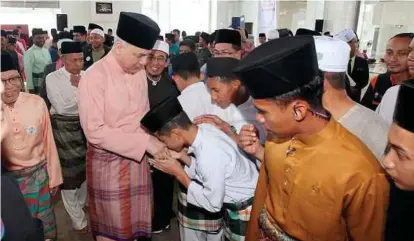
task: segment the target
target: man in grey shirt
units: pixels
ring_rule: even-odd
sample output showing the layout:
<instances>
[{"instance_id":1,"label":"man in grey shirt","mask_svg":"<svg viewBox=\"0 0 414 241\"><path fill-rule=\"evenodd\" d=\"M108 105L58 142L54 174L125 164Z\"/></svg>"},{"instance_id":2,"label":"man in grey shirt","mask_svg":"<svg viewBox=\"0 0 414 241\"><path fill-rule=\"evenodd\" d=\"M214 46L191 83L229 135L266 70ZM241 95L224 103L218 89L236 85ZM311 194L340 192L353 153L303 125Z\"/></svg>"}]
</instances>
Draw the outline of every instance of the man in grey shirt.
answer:
<instances>
[{"instance_id":1,"label":"man in grey shirt","mask_svg":"<svg viewBox=\"0 0 414 241\"><path fill-rule=\"evenodd\" d=\"M382 159L387 142L387 136L389 127L385 121L373 111L355 102L347 95L345 82L347 74L346 72L349 60L350 46L341 40L335 40L325 37L315 37L315 44L318 57L318 61L319 69L324 72L325 84L325 88L323 98L323 105L339 123L364 142L373 153L379 161Z\"/></svg>"}]
</instances>

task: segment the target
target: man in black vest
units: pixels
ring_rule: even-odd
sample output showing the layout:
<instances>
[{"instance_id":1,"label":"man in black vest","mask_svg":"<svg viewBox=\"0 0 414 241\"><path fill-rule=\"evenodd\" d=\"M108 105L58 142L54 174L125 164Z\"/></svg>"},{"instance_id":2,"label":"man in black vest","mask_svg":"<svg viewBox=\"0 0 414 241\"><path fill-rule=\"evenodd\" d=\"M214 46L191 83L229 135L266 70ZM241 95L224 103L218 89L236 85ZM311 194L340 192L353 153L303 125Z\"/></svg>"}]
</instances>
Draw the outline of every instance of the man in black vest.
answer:
<instances>
[{"instance_id":1,"label":"man in black vest","mask_svg":"<svg viewBox=\"0 0 414 241\"><path fill-rule=\"evenodd\" d=\"M340 39L349 44L351 48L350 59L348 66L348 80L346 83L346 87L347 92L351 99L352 99L356 102L360 103L361 99L361 90L368 84L369 78L369 68L367 60L356 55L358 48L358 44L359 40L354 31L350 29L344 29L334 37Z\"/></svg>"}]
</instances>

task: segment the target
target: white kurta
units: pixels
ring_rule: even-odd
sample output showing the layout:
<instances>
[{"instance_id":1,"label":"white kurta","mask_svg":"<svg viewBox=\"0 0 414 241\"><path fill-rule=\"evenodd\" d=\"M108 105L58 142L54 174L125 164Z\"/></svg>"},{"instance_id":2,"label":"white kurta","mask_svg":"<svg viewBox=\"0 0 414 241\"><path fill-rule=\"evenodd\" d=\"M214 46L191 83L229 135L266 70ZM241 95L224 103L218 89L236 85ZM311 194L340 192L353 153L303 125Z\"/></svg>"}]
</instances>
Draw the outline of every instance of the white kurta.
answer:
<instances>
[{"instance_id":1,"label":"white kurta","mask_svg":"<svg viewBox=\"0 0 414 241\"><path fill-rule=\"evenodd\" d=\"M376 113L382 117L387 123L390 127L392 125L393 121L393 117L397 100L398 95L400 87L400 85L396 85L396 86L391 87L387 90L382 99L376 110Z\"/></svg>"},{"instance_id":2,"label":"white kurta","mask_svg":"<svg viewBox=\"0 0 414 241\"><path fill-rule=\"evenodd\" d=\"M242 114L244 118L248 123L252 124L258 129L261 143L264 144L267 138L267 133L265 129L261 123L257 121L257 110L254 106L254 101L252 97L248 97L250 98L244 103L238 106L237 107Z\"/></svg>"},{"instance_id":3,"label":"white kurta","mask_svg":"<svg viewBox=\"0 0 414 241\"><path fill-rule=\"evenodd\" d=\"M46 86L47 94L48 98L51 103L51 107L50 111L51 115L56 114L68 116L78 116L79 114L77 99L78 95L77 87L72 85L70 79L70 74L64 67L49 74L46 78ZM82 70L81 75L84 74Z\"/></svg>"},{"instance_id":4,"label":"white kurta","mask_svg":"<svg viewBox=\"0 0 414 241\"><path fill-rule=\"evenodd\" d=\"M57 114L65 116L79 116L77 98L77 88L70 83L70 73L63 67L56 71L49 74L46 78L46 85L47 95L51 105L50 114ZM85 181L79 189L69 190L62 190L62 200L65 208L72 221L72 225L75 230L83 230L88 224L86 215L83 210L87 197L87 186Z\"/></svg>"},{"instance_id":5,"label":"white kurta","mask_svg":"<svg viewBox=\"0 0 414 241\"><path fill-rule=\"evenodd\" d=\"M224 203L235 203L247 200L253 197L257 182L258 172L255 164L242 153L235 142L227 135L214 126L206 124L199 125L197 136L191 146L191 149L195 157L187 171L194 174L194 178L203 184L201 185L194 181L190 183L187 193L187 201L210 212L217 212L221 210Z\"/></svg>"},{"instance_id":6,"label":"white kurta","mask_svg":"<svg viewBox=\"0 0 414 241\"><path fill-rule=\"evenodd\" d=\"M360 139L373 153L376 157L378 161L381 161L387 144L387 140L389 127L384 120L371 110L359 104L356 104L344 115L338 120L345 128Z\"/></svg>"},{"instance_id":7,"label":"white kurta","mask_svg":"<svg viewBox=\"0 0 414 241\"><path fill-rule=\"evenodd\" d=\"M184 110L190 119L191 120L202 115L210 114L211 115L216 115L224 121L235 127L237 131L241 130L242 126L248 124L244 117L237 107L232 104L225 109L223 109L217 105L212 103L210 94L207 88L204 83L200 82L191 85L184 89L178 97L178 99Z\"/></svg>"}]
</instances>

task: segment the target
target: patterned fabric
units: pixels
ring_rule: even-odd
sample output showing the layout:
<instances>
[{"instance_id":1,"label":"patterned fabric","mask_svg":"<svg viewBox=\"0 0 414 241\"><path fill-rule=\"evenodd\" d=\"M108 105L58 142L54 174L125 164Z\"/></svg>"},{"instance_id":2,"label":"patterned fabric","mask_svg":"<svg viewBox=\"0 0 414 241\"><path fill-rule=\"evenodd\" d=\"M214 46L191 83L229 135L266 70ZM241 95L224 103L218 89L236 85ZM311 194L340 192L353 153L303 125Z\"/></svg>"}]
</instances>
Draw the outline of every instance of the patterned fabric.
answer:
<instances>
[{"instance_id":1,"label":"patterned fabric","mask_svg":"<svg viewBox=\"0 0 414 241\"><path fill-rule=\"evenodd\" d=\"M42 83L43 79L43 73L33 73L32 76L33 85L34 89L34 94L39 95L40 93L40 84Z\"/></svg>"},{"instance_id":2,"label":"patterned fabric","mask_svg":"<svg viewBox=\"0 0 414 241\"><path fill-rule=\"evenodd\" d=\"M13 171L14 176L15 175L20 187L20 189L23 195L32 217L40 219L43 223L43 227L45 239L56 239L56 223L55 216L51 200L49 185L49 180L47 170L47 166L45 161L44 161L32 167L25 168L20 170Z\"/></svg>"},{"instance_id":3,"label":"patterned fabric","mask_svg":"<svg viewBox=\"0 0 414 241\"><path fill-rule=\"evenodd\" d=\"M77 116L72 116L52 115L51 121L54 137L62 168L64 181L61 189L72 190L80 187L81 185L86 179L86 138L81 127L79 117Z\"/></svg>"},{"instance_id":4,"label":"patterned fabric","mask_svg":"<svg viewBox=\"0 0 414 241\"><path fill-rule=\"evenodd\" d=\"M250 219L250 215L253 201L253 197L243 202L229 204L225 203L224 206L225 210L224 219L225 228L224 226L224 232L226 240L235 241L244 241L247 229L247 226Z\"/></svg>"},{"instance_id":5,"label":"patterned fabric","mask_svg":"<svg viewBox=\"0 0 414 241\"><path fill-rule=\"evenodd\" d=\"M278 227L276 223L271 220L270 219L265 208L263 208L260 214L259 220L259 224L262 237L258 240L261 241L298 241L285 233Z\"/></svg>"},{"instance_id":6,"label":"patterned fabric","mask_svg":"<svg viewBox=\"0 0 414 241\"><path fill-rule=\"evenodd\" d=\"M202 208L193 205L187 202L187 196L186 194L187 190L180 184L180 190L178 193L178 201L177 203L178 207L177 218L181 225L187 228L192 229L214 233L218 233L221 230L223 222L223 212L212 213L207 211Z\"/></svg>"},{"instance_id":7,"label":"patterned fabric","mask_svg":"<svg viewBox=\"0 0 414 241\"><path fill-rule=\"evenodd\" d=\"M134 161L95 147L89 143L86 156L86 165L91 229L94 237L101 236L114 240L123 241L131 241L141 237L151 237L152 206L152 188L150 172L148 162L144 159L139 163Z\"/></svg>"}]
</instances>

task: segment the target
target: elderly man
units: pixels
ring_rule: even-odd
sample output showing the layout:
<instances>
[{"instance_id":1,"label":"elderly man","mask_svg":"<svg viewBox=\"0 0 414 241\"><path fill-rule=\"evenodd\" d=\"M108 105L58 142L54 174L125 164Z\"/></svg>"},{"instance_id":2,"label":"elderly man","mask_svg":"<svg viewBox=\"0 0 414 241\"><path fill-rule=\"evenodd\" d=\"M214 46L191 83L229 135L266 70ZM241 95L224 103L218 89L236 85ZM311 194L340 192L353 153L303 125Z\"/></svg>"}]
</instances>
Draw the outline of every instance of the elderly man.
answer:
<instances>
[{"instance_id":1,"label":"elderly man","mask_svg":"<svg viewBox=\"0 0 414 241\"><path fill-rule=\"evenodd\" d=\"M43 241L44 238L42 222L36 218L32 218L30 211L20 190L19 185L13 173L9 171L3 164L1 170L1 214L2 234L6 234L2 238L2 240L7 241L23 240L28 241ZM1 54L1 77L2 81L0 84L0 94L3 94L4 88L3 82L8 82L7 75L9 71L16 71L17 67L13 63L12 58L7 54ZM10 122L3 115L3 108L0 109L1 123L1 142L10 131ZM3 106L3 102L0 98L0 105ZM2 76L4 72L6 76ZM4 154L2 158L6 157Z\"/></svg>"},{"instance_id":2,"label":"elderly man","mask_svg":"<svg viewBox=\"0 0 414 241\"><path fill-rule=\"evenodd\" d=\"M169 46L166 42L157 40L148 58L149 62L146 66L149 104L151 109L153 108L169 97L177 97L179 93L176 87L164 72L164 70L167 65ZM170 220L172 215L173 193L174 185L174 177L153 168L151 173L154 193L154 216L152 222L152 227L153 233L159 233L168 228L170 224Z\"/></svg>"},{"instance_id":3,"label":"elderly man","mask_svg":"<svg viewBox=\"0 0 414 241\"><path fill-rule=\"evenodd\" d=\"M365 143L375 156L380 161L383 156L386 145L387 139L388 126L382 118L373 111L353 101L346 93L346 74L349 58L350 47L344 42L340 40L335 40L326 36L315 37L316 50L319 57L318 61L319 69L324 72L324 85L325 89L323 97L323 105L331 114L333 118L343 125L347 129Z\"/></svg>"},{"instance_id":4,"label":"elderly man","mask_svg":"<svg viewBox=\"0 0 414 241\"><path fill-rule=\"evenodd\" d=\"M52 62L49 50L44 48L45 40L44 36L45 32L40 29L33 29L32 34L33 42L33 46L27 50L24 54L24 69L26 76L27 88L31 94L32 93L39 94L40 85L44 74L43 72L45 67Z\"/></svg>"},{"instance_id":5,"label":"elderly man","mask_svg":"<svg viewBox=\"0 0 414 241\"><path fill-rule=\"evenodd\" d=\"M65 34L61 34L62 39L60 39L57 43L58 53L59 59L55 62L49 64L45 67L44 72L43 79L40 85L39 95L42 97L46 104L49 110L51 106L51 105L49 100L47 96L46 87L46 77L51 73L63 67L63 63L61 57L60 59L61 53L61 47L63 42L70 42L74 41L68 38L63 38ZM69 37L66 35L65 33L66 37Z\"/></svg>"},{"instance_id":6,"label":"elderly man","mask_svg":"<svg viewBox=\"0 0 414 241\"><path fill-rule=\"evenodd\" d=\"M86 140L81 127L78 114L77 93L77 89L82 72L83 62L83 57L82 46L80 42L62 42L61 54L64 67L50 74L46 78L46 82L47 96L51 103L52 126L58 152L63 170L63 174L64 182L62 186L62 198L64 206L72 221L72 226L76 231L83 232L87 232L87 219L83 209L85 205L87 192L86 185L86 172L85 168L86 148Z\"/></svg>"},{"instance_id":7,"label":"elderly man","mask_svg":"<svg viewBox=\"0 0 414 241\"><path fill-rule=\"evenodd\" d=\"M94 235L99 240L131 240L139 238L149 238L151 234L152 202L152 189L149 165L146 159L146 152L153 156L166 147L154 137L147 134L139 125L141 119L149 109L148 90L145 69L150 54L160 30L157 24L145 15L121 11L117 29L117 39L111 51L102 60L95 64L83 75L79 85L79 92L78 101L81 124L88 141L87 164L87 179L91 227Z\"/></svg>"},{"instance_id":8,"label":"elderly man","mask_svg":"<svg viewBox=\"0 0 414 241\"><path fill-rule=\"evenodd\" d=\"M32 216L38 218L43 222L45 239L56 239L56 225L52 202L51 198L57 193L59 185L62 184L62 177L61 168L53 136L48 110L43 100L38 96L24 92L20 92L21 88L21 78L19 74L16 70L10 70L1 73L1 77L5 87L5 90L2 96L4 103L4 113L5 117L9 122L12 131L5 137L2 143L2 162L16 177Z\"/></svg>"},{"instance_id":9,"label":"elderly man","mask_svg":"<svg viewBox=\"0 0 414 241\"><path fill-rule=\"evenodd\" d=\"M88 69L91 65L95 63L104 57L109 53L110 49L108 46L104 45L105 37L104 31L98 28L97 28L90 31L89 40L90 44L84 51L84 70Z\"/></svg>"},{"instance_id":10,"label":"elderly man","mask_svg":"<svg viewBox=\"0 0 414 241\"><path fill-rule=\"evenodd\" d=\"M384 220L386 213L389 187L381 167L369 149L356 137L350 133L332 118L322 105L323 79L318 68L317 55L315 48L314 38L310 36L297 36L277 39L266 43L246 57L234 71L249 90L254 100L254 105L259 111L257 118L273 136L266 144L263 164L262 164L247 235L247 241L268 240L360 240L381 241L383 237Z\"/></svg>"},{"instance_id":11,"label":"elderly man","mask_svg":"<svg viewBox=\"0 0 414 241\"><path fill-rule=\"evenodd\" d=\"M392 179L391 183L390 202L387 219L385 241L391 241L396 240L407 241L414 240L414 178L414 116L413 112L408 110L412 109L412 104L414 100L414 79L410 79L401 84L399 91L394 114L394 122L390 130L388 138L388 145L383 162L384 167Z\"/></svg>"}]
</instances>

